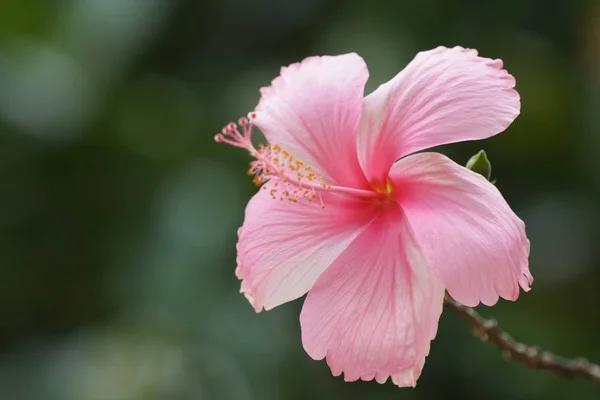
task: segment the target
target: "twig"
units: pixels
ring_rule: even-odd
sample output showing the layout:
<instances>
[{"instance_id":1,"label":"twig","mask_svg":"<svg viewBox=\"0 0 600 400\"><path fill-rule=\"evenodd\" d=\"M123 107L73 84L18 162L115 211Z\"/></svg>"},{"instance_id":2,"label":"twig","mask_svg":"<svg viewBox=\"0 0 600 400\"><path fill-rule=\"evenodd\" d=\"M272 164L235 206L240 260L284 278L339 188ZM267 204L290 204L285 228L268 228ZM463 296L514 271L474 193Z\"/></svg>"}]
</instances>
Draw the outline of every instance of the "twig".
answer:
<instances>
[{"instance_id":1,"label":"twig","mask_svg":"<svg viewBox=\"0 0 600 400\"><path fill-rule=\"evenodd\" d=\"M515 341L509 334L501 330L495 319L485 319L472 308L462 305L446 295L444 302L444 307L455 312L472 326L476 335L484 342L490 342L496 345L506 358L514 360L532 368L544 369L549 370L558 375L569 378L582 377L600 384L600 366L592 363L583 358L567 359L543 350L538 347L526 345Z\"/></svg>"}]
</instances>

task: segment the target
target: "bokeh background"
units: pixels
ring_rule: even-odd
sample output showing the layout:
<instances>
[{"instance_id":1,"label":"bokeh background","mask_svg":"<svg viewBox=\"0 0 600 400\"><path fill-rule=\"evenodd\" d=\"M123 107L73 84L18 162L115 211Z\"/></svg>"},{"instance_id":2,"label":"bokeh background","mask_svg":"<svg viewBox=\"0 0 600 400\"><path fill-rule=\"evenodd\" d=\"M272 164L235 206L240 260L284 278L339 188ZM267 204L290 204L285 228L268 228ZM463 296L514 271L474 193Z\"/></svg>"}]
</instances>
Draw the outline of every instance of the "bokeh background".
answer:
<instances>
[{"instance_id":1,"label":"bokeh background","mask_svg":"<svg viewBox=\"0 0 600 400\"><path fill-rule=\"evenodd\" d=\"M259 98L258 90L278 74L279 67L312 55L356 51L366 59L371 75L367 92L394 76L419 51L442 45L474 47L484 56L504 59L522 97L522 114L505 133L484 142L451 145L441 150L462 164L481 147L487 150L499 188L526 223L531 241L531 269L536 279L533 290L516 303L502 302L492 309L480 307L481 314L494 316L517 338L568 356L583 355L600 362L600 207L600 2L589 0L425 0L419 1L253 0L2 0L0 7L0 400L124 400L463 399L599 399L600 388L582 380L566 380L504 360L495 347L479 342L456 314L445 313L417 389L398 389L391 384L347 383L331 375L324 361L312 361L301 348L298 316L302 300L257 315L238 292L239 284L234 275L236 230L242 221L245 204L256 190L246 175L248 158L243 152L212 142L220 127L253 109Z\"/></svg>"}]
</instances>

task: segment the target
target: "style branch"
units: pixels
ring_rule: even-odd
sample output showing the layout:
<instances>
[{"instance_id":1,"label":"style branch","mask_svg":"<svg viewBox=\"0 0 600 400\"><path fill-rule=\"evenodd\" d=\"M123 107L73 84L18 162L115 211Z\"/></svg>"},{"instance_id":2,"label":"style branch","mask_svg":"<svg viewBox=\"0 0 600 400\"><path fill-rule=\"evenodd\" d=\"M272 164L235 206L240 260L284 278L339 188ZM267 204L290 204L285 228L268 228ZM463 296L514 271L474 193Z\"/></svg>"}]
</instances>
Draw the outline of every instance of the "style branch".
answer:
<instances>
[{"instance_id":1,"label":"style branch","mask_svg":"<svg viewBox=\"0 0 600 400\"><path fill-rule=\"evenodd\" d=\"M594 364L583 358L568 359L543 350L536 346L525 345L516 341L507 333L501 330L494 319L485 319L472 308L462 305L446 295L444 302L444 307L455 312L472 326L475 334L483 341L495 344L507 359L514 360L532 368L545 369L551 371L556 374L567 378L582 377L600 383L600 365Z\"/></svg>"}]
</instances>

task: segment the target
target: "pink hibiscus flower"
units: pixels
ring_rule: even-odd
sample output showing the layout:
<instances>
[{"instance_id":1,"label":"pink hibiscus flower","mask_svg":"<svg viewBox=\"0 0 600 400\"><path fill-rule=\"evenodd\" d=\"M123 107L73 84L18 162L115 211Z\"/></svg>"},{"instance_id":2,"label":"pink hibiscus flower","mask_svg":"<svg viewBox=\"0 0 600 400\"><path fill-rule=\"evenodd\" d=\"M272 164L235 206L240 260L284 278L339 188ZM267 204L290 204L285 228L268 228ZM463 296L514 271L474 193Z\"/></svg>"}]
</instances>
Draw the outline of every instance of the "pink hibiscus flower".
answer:
<instances>
[{"instance_id":1,"label":"pink hibiscus flower","mask_svg":"<svg viewBox=\"0 0 600 400\"><path fill-rule=\"evenodd\" d=\"M307 294L300 317L303 347L314 360L326 358L334 376L343 373L346 381L375 379L382 384L390 377L397 386L415 386L436 333L446 290L456 300L468 306L496 304L499 297L516 301L520 287L527 291L533 279L528 268L529 243L523 222L513 212L494 185L481 176L436 153L412 154L432 146L490 137L506 129L520 112L520 100L513 77L502 69L502 61L478 57L476 50L439 48L419 53L397 76L363 99L368 70L363 60L355 54L309 58L283 69L269 87L261 89L261 98L256 110L240 120L241 131L232 122L214 139L248 150L254 159L248 172L262 189L248 203L237 246L237 277L242 280L241 289L256 310L267 310ZM259 127L270 144L256 149L251 142L252 126Z\"/></svg>"}]
</instances>

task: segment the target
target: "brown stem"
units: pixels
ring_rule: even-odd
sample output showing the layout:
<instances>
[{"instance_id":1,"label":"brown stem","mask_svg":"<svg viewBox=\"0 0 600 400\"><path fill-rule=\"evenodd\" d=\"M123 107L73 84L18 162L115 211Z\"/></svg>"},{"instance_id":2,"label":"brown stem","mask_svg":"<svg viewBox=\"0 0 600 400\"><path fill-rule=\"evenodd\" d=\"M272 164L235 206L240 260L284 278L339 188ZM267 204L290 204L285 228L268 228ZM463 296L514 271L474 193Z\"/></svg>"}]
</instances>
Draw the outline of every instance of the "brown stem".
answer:
<instances>
[{"instance_id":1,"label":"brown stem","mask_svg":"<svg viewBox=\"0 0 600 400\"><path fill-rule=\"evenodd\" d=\"M600 383L600 366L592 363L583 358L567 359L543 350L538 347L526 345L515 341L509 334L501 330L494 319L485 319L472 308L460 304L446 295L444 302L444 307L455 312L472 326L476 335L483 341L495 344L505 357L521 363L529 367L549 370L558 375L569 378L582 377Z\"/></svg>"}]
</instances>

